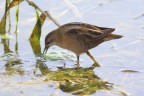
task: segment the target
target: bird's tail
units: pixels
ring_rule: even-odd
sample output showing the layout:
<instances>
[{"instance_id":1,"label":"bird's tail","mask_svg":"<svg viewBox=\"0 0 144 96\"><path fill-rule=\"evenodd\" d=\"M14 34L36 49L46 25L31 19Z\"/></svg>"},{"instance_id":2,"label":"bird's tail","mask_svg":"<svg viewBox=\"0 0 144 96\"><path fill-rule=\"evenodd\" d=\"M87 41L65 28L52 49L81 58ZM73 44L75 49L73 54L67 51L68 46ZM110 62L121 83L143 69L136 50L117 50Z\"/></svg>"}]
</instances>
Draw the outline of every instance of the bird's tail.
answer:
<instances>
[{"instance_id":1,"label":"bird's tail","mask_svg":"<svg viewBox=\"0 0 144 96\"><path fill-rule=\"evenodd\" d=\"M124 37L122 35L112 34L108 34L110 35L105 38L104 37L104 41L108 41L114 39L118 39Z\"/></svg>"},{"instance_id":2,"label":"bird's tail","mask_svg":"<svg viewBox=\"0 0 144 96\"><path fill-rule=\"evenodd\" d=\"M116 30L113 28L106 28L104 29L103 27L103 33L97 37L96 38L95 40L98 40L103 39L107 37L114 31Z\"/></svg>"},{"instance_id":3,"label":"bird's tail","mask_svg":"<svg viewBox=\"0 0 144 96\"><path fill-rule=\"evenodd\" d=\"M111 33L109 37L110 37L114 39L118 39L124 37L122 35L112 34Z\"/></svg>"}]
</instances>

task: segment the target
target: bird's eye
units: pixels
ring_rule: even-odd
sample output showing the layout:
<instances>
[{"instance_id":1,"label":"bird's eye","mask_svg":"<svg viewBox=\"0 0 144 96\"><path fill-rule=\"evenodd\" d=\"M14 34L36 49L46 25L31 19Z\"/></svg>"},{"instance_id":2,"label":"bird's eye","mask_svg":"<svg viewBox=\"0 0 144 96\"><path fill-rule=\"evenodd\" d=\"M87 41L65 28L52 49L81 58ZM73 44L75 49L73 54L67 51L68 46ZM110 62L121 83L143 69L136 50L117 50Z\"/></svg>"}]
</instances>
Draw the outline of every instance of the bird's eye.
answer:
<instances>
[{"instance_id":1,"label":"bird's eye","mask_svg":"<svg viewBox=\"0 0 144 96\"><path fill-rule=\"evenodd\" d=\"M47 44L51 43L49 42L48 40Z\"/></svg>"}]
</instances>

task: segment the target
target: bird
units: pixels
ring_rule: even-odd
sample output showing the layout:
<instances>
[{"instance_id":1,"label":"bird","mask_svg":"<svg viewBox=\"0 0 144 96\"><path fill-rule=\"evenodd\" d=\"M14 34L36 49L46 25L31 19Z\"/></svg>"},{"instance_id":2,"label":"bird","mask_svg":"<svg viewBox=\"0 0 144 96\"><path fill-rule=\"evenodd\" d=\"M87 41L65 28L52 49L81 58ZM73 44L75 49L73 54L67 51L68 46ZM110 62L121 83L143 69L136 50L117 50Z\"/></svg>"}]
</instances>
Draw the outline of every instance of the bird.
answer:
<instances>
[{"instance_id":1,"label":"bird","mask_svg":"<svg viewBox=\"0 0 144 96\"><path fill-rule=\"evenodd\" d=\"M98 26L86 23L78 22L71 22L66 24L65 24L54 30L48 33L45 38L45 46L43 52L43 54L46 54L48 49L52 46L55 45L59 46L60 47L71 51L75 53L77 58L77 64L79 64L79 58L82 53L86 53L94 62L96 65L100 67L102 65L97 62L97 60L91 54L89 51L91 49L98 46L100 44L106 41L112 40L114 39L118 39L124 36L111 33L116 30L115 29L115 28L100 27Z\"/></svg>"}]
</instances>

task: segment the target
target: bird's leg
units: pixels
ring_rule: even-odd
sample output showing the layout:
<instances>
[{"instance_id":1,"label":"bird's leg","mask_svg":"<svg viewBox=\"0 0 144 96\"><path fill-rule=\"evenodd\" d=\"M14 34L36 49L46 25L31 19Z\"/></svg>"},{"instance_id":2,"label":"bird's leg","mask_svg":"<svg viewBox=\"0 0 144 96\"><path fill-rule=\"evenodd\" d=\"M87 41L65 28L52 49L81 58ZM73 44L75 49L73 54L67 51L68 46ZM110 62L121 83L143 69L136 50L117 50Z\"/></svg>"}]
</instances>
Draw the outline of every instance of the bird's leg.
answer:
<instances>
[{"instance_id":1,"label":"bird's leg","mask_svg":"<svg viewBox=\"0 0 144 96\"><path fill-rule=\"evenodd\" d=\"M100 67L101 66L90 53L88 50L87 52L86 52L89 57L93 60L96 65L96 66Z\"/></svg>"},{"instance_id":2,"label":"bird's leg","mask_svg":"<svg viewBox=\"0 0 144 96\"><path fill-rule=\"evenodd\" d=\"M77 63L79 66L79 56L77 54Z\"/></svg>"},{"instance_id":3,"label":"bird's leg","mask_svg":"<svg viewBox=\"0 0 144 96\"><path fill-rule=\"evenodd\" d=\"M77 64L75 64L78 68L79 66L79 55L77 55Z\"/></svg>"}]
</instances>

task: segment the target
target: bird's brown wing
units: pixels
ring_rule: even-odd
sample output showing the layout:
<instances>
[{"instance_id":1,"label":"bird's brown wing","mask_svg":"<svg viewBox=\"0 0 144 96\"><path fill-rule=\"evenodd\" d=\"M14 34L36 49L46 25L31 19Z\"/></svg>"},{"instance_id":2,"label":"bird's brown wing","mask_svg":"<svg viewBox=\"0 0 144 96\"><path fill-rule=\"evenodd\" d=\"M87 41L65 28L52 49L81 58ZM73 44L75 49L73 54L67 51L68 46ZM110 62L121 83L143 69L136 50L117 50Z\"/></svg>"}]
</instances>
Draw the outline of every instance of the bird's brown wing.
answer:
<instances>
[{"instance_id":1,"label":"bird's brown wing","mask_svg":"<svg viewBox=\"0 0 144 96\"><path fill-rule=\"evenodd\" d=\"M89 42L95 40L95 41L101 39L105 38L107 36L112 32L114 31L114 29L110 29L100 30L96 30L85 28L81 27L83 28L75 28L69 29L66 33L65 31L65 35L69 36L78 40Z\"/></svg>"},{"instance_id":2,"label":"bird's brown wing","mask_svg":"<svg viewBox=\"0 0 144 96\"><path fill-rule=\"evenodd\" d=\"M80 27L89 29L93 30L102 31L100 30L112 29L110 28L104 27L100 27L98 26L86 23L78 22L72 22L70 23L64 24L63 27L68 26L80 26Z\"/></svg>"}]
</instances>

